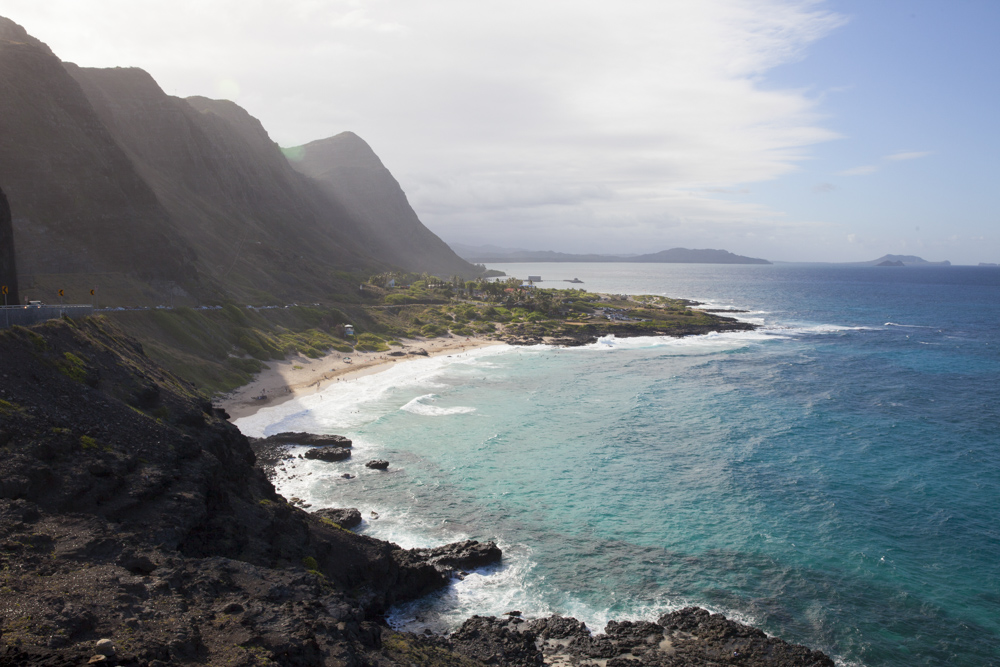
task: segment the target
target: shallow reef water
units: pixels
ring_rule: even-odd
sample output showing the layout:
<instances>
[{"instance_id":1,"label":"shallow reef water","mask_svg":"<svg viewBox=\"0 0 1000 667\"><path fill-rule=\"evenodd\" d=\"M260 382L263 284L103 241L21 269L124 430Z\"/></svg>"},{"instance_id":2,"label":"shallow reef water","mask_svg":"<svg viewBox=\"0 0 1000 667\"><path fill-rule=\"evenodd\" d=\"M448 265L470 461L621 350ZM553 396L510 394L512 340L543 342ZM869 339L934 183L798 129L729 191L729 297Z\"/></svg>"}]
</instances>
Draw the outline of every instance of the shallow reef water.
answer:
<instances>
[{"instance_id":1,"label":"shallow reef water","mask_svg":"<svg viewBox=\"0 0 1000 667\"><path fill-rule=\"evenodd\" d=\"M1000 269L972 267L711 266L707 265L528 264L497 267L512 275L543 275L543 286L566 287L561 278L579 277L589 291L690 297L713 307L745 310L737 315L760 325L757 331L683 338L606 338L582 348L496 346L444 357L417 360L261 412L236 423L249 436L299 430L349 435L355 442L353 459L335 464L294 459L278 474L278 489L318 507L358 507L365 518L361 531L408 546L431 546L463 538L495 539L506 552L503 564L459 580L449 590L393 610L392 623L406 628L447 630L472 614L501 614L514 608L529 616L552 613L575 616L599 631L609 619L655 618L660 612L695 603L817 649L848 665L986 665L1000 663L1000 402ZM372 457L391 461L386 473L363 468Z\"/></svg>"}]
</instances>

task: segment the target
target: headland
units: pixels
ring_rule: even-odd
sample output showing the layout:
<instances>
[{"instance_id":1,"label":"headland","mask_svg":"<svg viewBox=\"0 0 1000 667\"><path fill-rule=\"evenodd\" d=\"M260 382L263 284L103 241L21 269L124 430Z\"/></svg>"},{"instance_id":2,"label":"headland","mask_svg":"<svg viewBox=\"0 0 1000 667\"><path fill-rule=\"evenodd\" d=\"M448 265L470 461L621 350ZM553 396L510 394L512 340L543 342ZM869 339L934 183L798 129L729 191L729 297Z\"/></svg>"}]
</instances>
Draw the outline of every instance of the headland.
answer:
<instances>
[{"instance_id":1,"label":"headland","mask_svg":"<svg viewBox=\"0 0 1000 667\"><path fill-rule=\"evenodd\" d=\"M472 618L451 636L419 636L390 629L382 619L389 606L440 589L461 572L496 560L501 554L491 543L460 543L440 549L405 549L346 530L332 520L297 509L280 496L262 471L249 441L202 394L150 361L139 344L101 317L74 322L57 320L30 328L16 327L0 332L0 354L5 360L0 408L0 525L3 615L0 625L0 665L61 665L98 664L161 667L165 665L479 665L600 664L639 660L652 665L707 665L737 657L746 665L833 665L825 655L769 637L760 631L693 608L664 615L656 621L612 623L598 636L572 618L522 619L514 610L504 618Z\"/></svg>"}]
</instances>

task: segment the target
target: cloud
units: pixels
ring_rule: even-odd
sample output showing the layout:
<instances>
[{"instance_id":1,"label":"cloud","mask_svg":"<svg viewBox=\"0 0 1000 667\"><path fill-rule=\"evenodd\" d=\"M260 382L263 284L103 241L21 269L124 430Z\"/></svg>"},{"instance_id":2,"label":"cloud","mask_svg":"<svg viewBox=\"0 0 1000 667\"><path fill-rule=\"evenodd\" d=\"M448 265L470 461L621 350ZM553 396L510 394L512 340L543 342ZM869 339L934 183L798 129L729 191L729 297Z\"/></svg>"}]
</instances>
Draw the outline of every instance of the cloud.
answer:
<instances>
[{"instance_id":1,"label":"cloud","mask_svg":"<svg viewBox=\"0 0 1000 667\"><path fill-rule=\"evenodd\" d=\"M899 161L917 159L931 155L933 153L926 151L916 151L912 152L900 152L889 155L883 157L884 160Z\"/></svg>"},{"instance_id":2,"label":"cloud","mask_svg":"<svg viewBox=\"0 0 1000 667\"><path fill-rule=\"evenodd\" d=\"M710 190L730 191L787 174L810 155L810 147L838 136L822 125L815 102L802 91L766 85L770 68L804 58L805 48L845 22L813 0L651 0L615 4L600 0L504 1L410 0L287 0L283 2L228 0L149 0L136 12L133 0L6 0L4 12L51 46L62 58L86 66L138 66L148 70L171 95L238 94L240 104L259 119L278 143L289 147L351 129L367 140L400 181L424 222L442 236L539 235L539 230L631 222L639 245L682 224L759 230L782 223L781 213L742 202L710 198Z\"/></svg>"},{"instance_id":3,"label":"cloud","mask_svg":"<svg viewBox=\"0 0 1000 667\"><path fill-rule=\"evenodd\" d=\"M826 193L831 192L837 189L833 184L824 182L816 185L812 188L813 192L820 193Z\"/></svg>"},{"instance_id":4,"label":"cloud","mask_svg":"<svg viewBox=\"0 0 1000 667\"><path fill-rule=\"evenodd\" d=\"M852 176L868 175L874 173L879 170L879 167L875 165L863 165L839 172L839 175Z\"/></svg>"},{"instance_id":5,"label":"cloud","mask_svg":"<svg viewBox=\"0 0 1000 667\"><path fill-rule=\"evenodd\" d=\"M880 158L884 161L900 161L918 159L932 154L931 152L923 151L915 151L911 152L900 152L884 156ZM838 172L838 175L851 176L859 176L872 174L880 170L880 166L876 165L864 165L855 167Z\"/></svg>"}]
</instances>

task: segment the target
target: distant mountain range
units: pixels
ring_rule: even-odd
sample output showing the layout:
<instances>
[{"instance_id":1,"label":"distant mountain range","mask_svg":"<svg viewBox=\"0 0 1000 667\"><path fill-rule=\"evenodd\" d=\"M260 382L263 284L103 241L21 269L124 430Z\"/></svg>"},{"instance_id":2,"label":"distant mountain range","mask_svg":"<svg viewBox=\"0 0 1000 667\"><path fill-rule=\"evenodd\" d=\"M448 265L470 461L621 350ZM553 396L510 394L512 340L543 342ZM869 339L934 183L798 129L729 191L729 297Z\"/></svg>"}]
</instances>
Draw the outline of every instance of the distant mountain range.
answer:
<instances>
[{"instance_id":1,"label":"distant mountain range","mask_svg":"<svg viewBox=\"0 0 1000 667\"><path fill-rule=\"evenodd\" d=\"M130 285L135 298L154 299L167 288L198 295L265 300L271 297L310 298L353 288L348 273L393 269L472 277L479 272L421 224L398 184L363 140L349 133L307 145L294 154L302 159L290 163L257 120L233 102L194 97L183 99L166 95L147 72L134 68L93 69L61 62L48 47L13 22L0 16L0 184L10 202L18 273L28 278L22 290L54 280L70 285L73 275Z\"/></svg>"},{"instance_id":2,"label":"distant mountain range","mask_svg":"<svg viewBox=\"0 0 1000 667\"><path fill-rule=\"evenodd\" d=\"M694 263L717 264L772 264L768 260L737 255L725 250L675 248L651 254L627 255L573 254L550 251L534 251L494 246L473 246L453 243L452 248L461 256L470 262L485 263L552 262L610 262L633 263Z\"/></svg>"}]
</instances>

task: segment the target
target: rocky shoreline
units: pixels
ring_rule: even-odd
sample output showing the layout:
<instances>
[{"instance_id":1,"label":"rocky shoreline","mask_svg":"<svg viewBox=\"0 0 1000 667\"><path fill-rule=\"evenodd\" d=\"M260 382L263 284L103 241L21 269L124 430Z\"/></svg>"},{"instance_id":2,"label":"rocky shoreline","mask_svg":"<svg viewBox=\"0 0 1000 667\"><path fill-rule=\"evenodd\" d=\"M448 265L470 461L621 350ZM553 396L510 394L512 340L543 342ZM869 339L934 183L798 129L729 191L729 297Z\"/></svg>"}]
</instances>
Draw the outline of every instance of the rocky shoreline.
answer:
<instances>
[{"instance_id":1,"label":"rocky shoreline","mask_svg":"<svg viewBox=\"0 0 1000 667\"><path fill-rule=\"evenodd\" d=\"M619 667L639 663L654 665L833 665L827 657L697 609L667 614L657 623L613 623L599 636L571 619L472 618L449 637L400 633L385 625L383 615L390 606L440 589L463 572L501 559L497 545L465 542L434 549L408 549L351 532L328 516L310 514L290 504L274 490L248 440L203 397L147 359L140 345L98 317L77 322L55 321L29 329L16 327L0 332L0 576L0 666L97 664L160 667L167 665L509 665L572 664Z\"/></svg>"}]
</instances>

